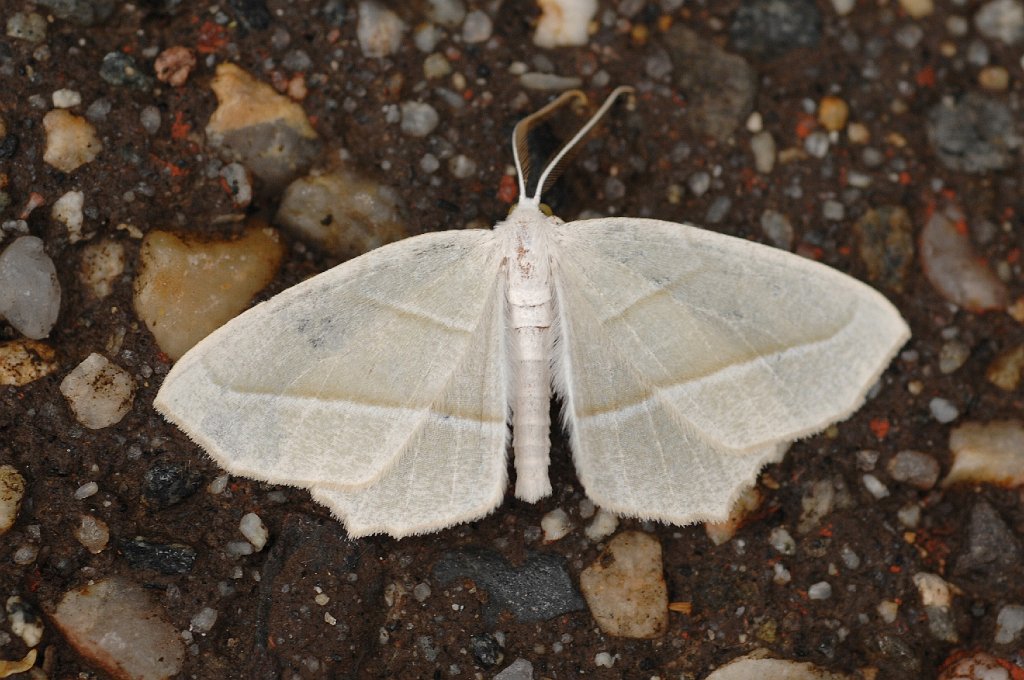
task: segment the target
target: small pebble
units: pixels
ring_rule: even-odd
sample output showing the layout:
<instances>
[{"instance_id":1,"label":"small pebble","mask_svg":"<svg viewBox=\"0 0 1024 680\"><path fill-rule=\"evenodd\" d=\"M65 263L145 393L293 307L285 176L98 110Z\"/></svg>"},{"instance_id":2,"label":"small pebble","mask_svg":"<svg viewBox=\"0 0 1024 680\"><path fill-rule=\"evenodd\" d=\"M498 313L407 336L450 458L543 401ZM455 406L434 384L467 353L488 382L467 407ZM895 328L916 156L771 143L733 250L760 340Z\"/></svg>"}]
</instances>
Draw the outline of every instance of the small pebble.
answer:
<instances>
[{"instance_id":1,"label":"small pebble","mask_svg":"<svg viewBox=\"0 0 1024 680\"><path fill-rule=\"evenodd\" d=\"M528 72L523 74L519 77L519 81L522 86L527 89L539 91L560 91L568 89L579 88L582 84L582 80L574 76L563 76L551 73Z\"/></svg>"},{"instance_id":2,"label":"small pebble","mask_svg":"<svg viewBox=\"0 0 1024 680\"><path fill-rule=\"evenodd\" d=\"M459 154L449 159L448 170L456 179L466 179L474 176L477 170L477 163L463 154Z\"/></svg>"},{"instance_id":3,"label":"small pebble","mask_svg":"<svg viewBox=\"0 0 1024 680\"><path fill-rule=\"evenodd\" d=\"M94 160L102 149L102 144L94 128L86 119L62 109L56 109L43 116L43 125L46 137L43 159L46 163L63 172L70 173L81 166Z\"/></svg>"},{"instance_id":4,"label":"small pebble","mask_svg":"<svg viewBox=\"0 0 1024 680\"><path fill-rule=\"evenodd\" d=\"M16 549L12 558L12 560L15 564L23 566L31 564L35 562L38 556L39 551L39 547L34 545L23 545Z\"/></svg>"},{"instance_id":5,"label":"small pebble","mask_svg":"<svg viewBox=\"0 0 1024 680\"><path fill-rule=\"evenodd\" d=\"M929 409L933 417L939 422L945 424L955 421L959 416L959 412L956 406L948 400L940 397L934 397L929 402Z\"/></svg>"},{"instance_id":6,"label":"small pebble","mask_svg":"<svg viewBox=\"0 0 1024 680\"><path fill-rule=\"evenodd\" d=\"M163 611L156 606L143 588L122 578L116 577L85 585L64 595L52 615L54 622L71 645L95 667L119 669L119 677L151 680L173 677L180 672L185 656L185 649L177 630L165 620Z\"/></svg>"},{"instance_id":7,"label":"small pebble","mask_svg":"<svg viewBox=\"0 0 1024 680\"><path fill-rule=\"evenodd\" d=\"M942 374L950 374L961 368L970 356L970 349L964 342L957 340L946 341L940 348L939 355L939 369Z\"/></svg>"},{"instance_id":8,"label":"small pebble","mask_svg":"<svg viewBox=\"0 0 1024 680\"><path fill-rule=\"evenodd\" d=\"M926 17L930 15L934 12L934 0L899 0L900 7L912 18L918 19Z\"/></svg>"},{"instance_id":9,"label":"small pebble","mask_svg":"<svg viewBox=\"0 0 1024 680\"><path fill-rule=\"evenodd\" d=\"M531 663L527 660L522 658L518 658L514 662L494 676L494 680L534 680L533 667Z\"/></svg>"},{"instance_id":10,"label":"small pebble","mask_svg":"<svg viewBox=\"0 0 1024 680\"><path fill-rule=\"evenodd\" d=\"M994 91L1005 91L1009 85L1009 73L1006 68L999 66L989 66L982 69L978 75L978 82L981 87L987 90Z\"/></svg>"},{"instance_id":11,"label":"small pebble","mask_svg":"<svg viewBox=\"0 0 1024 680\"><path fill-rule=\"evenodd\" d=\"M599 667L612 668L616 660L616 657L607 652L600 652L595 655L594 660L595 665Z\"/></svg>"},{"instance_id":12,"label":"small pebble","mask_svg":"<svg viewBox=\"0 0 1024 680\"><path fill-rule=\"evenodd\" d=\"M18 12L11 15L6 22L6 36L32 43L39 43L45 40L47 31L47 20L41 15L34 12L26 13Z\"/></svg>"},{"instance_id":13,"label":"small pebble","mask_svg":"<svg viewBox=\"0 0 1024 680\"><path fill-rule=\"evenodd\" d=\"M75 532L76 539L92 554L100 554L107 546L110 538L109 531L107 524L100 519L89 515L83 515Z\"/></svg>"},{"instance_id":14,"label":"small pebble","mask_svg":"<svg viewBox=\"0 0 1024 680\"><path fill-rule=\"evenodd\" d=\"M195 55L191 49L179 45L168 48L159 54L154 63L154 69L158 80L174 87L180 87L184 85L196 63Z\"/></svg>"},{"instance_id":15,"label":"small pebble","mask_svg":"<svg viewBox=\"0 0 1024 680\"><path fill-rule=\"evenodd\" d=\"M83 500L92 496L99 492L99 488L98 483L93 480L82 485L75 490L73 497L77 500Z\"/></svg>"},{"instance_id":16,"label":"small pebble","mask_svg":"<svg viewBox=\"0 0 1024 680\"><path fill-rule=\"evenodd\" d=\"M811 157L822 159L828 154L830 143L828 136L825 132L820 131L816 131L808 134L804 141L804 149Z\"/></svg>"},{"instance_id":17,"label":"small pebble","mask_svg":"<svg viewBox=\"0 0 1024 680\"><path fill-rule=\"evenodd\" d=\"M78 276L86 291L92 299L102 299L110 295L116 282L124 273L127 261L127 257L124 246L120 242L109 240L104 240L97 243L91 243L85 246L82 250Z\"/></svg>"},{"instance_id":18,"label":"small pebble","mask_svg":"<svg viewBox=\"0 0 1024 680\"><path fill-rule=\"evenodd\" d=\"M777 152L775 140L771 133L766 131L755 133L751 138L750 143L751 150L754 156L754 164L757 171L763 174L770 174L775 166Z\"/></svg>"},{"instance_id":19,"label":"small pebble","mask_svg":"<svg viewBox=\"0 0 1024 680\"><path fill-rule=\"evenodd\" d=\"M598 626L608 635L633 638L655 638L663 634L668 625L667 588L663 575L661 544L651 535L634 531L625 531L610 541L605 551L580 574L580 589Z\"/></svg>"},{"instance_id":20,"label":"small pebble","mask_svg":"<svg viewBox=\"0 0 1024 680\"><path fill-rule=\"evenodd\" d=\"M191 618L190 623L189 630L193 632L205 635L211 631L218 618L218 611L209 607L205 607Z\"/></svg>"},{"instance_id":21,"label":"small pebble","mask_svg":"<svg viewBox=\"0 0 1024 680\"><path fill-rule=\"evenodd\" d=\"M55 372L59 367L56 357L56 351L51 347L41 342L29 339L24 339L0 343L0 386L5 385L19 387L31 383Z\"/></svg>"},{"instance_id":22,"label":"small pebble","mask_svg":"<svg viewBox=\"0 0 1024 680\"><path fill-rule=\"evenodd\" d=\"M427 600L431 594L431 589L428 583L419 583L414 587L412 592L414 599L421 603Z\"/></svg>"},{"instance_id":23,"label":"small pebble","mask_svg":"<svg viewBox=\"0 0 1024 680\"><path fill-rule=\"evenodd\" d=\"M701 171L697 171L691 175L687 180L687 186L692 195L699 197L705 194L711 186L711 177L707 172Z\"/></svg>"},{"instance_id":24,"label":"small pebble","mask_svg":"<svg viewBox=\"0 0 1024 680\"><path fill-rule=\"evenodd\" d=\"M1014 392L1021 383L1022 374L1024 374L1024 344L1011 347L1003 350L995 357L986 370L986 380L1005 392Z\"/></svg>"},{"instance_id":25,"label":"small pebble","mask_svg":"<svg viewBox=\"0 0 1024 680\"><path fill-rule=\"evenodd\" d=\"M619 521L616 515L602 508L598 510L590 524L585 528L584 532L588 539L595 543L603 540L614 533L618 526Z\"/></svg>"},{"instance_id":26,"label":"small pebble","mask_svg":"<svg viewBox=\"0 0 1024 680\"><path fill-rule=\"evenodd\" d=\"M493 30L493 23L490 17L483 10L473 10L468 13L463 24L462 33L462 37L465 42L471 44L481 43L486 41L491 37Z\"/></svg>"},{"instance_id":27,"label":"small pebble","mask_svg":"<svg viewBox=\"0 0 1024 680\"><path fill-rule=\"evenodd\" d=\"M431 105L421 102L408 101L401 104L401 129L404 134L415 137L425 137L435 130L440 120L439 114Z\"/></svg>"},{"instance_id":28,"label":"small pebble","mask_svg":"<svg viewBox=\"0 0 1024 680\"><path fill-rule=\"evenodd\" d=\"M834 96L827 96L821 99L818 109L818 121L827 131L840 131L845 127L849 117L849 106L842 98Z\"/></svg>"},{"instance_id":29,"label":"small pebble","mask_svg":"<svg viewBox=\"0 0 1024 680\"><path fill-rule=\"evenodd\" d=\"M1024 630L1024 605L1014 604L1007 604L1002 606L997 615L994 643L1000 645L1008 645L1016 643Z\"/></svg>"},{"instance_id":30,"label":"small pebble","mask_svg":"<svg viewBox=\"0 0 1024 680\"><path fill-rule=\"evenodd\" d=\"M875 608L884 623L891 624L896 620L899 609L899 603L892 600L884 600Z\"/></svg>"},{"instance_id":31,"label":"small pebble","mask_svg":"<svg viewBox=\"0 0 1024 680\"><path fill-rule=\"evenodd\" d=\"M780 562L776 562L773 566L773 582L779 585L785 585L791 582L792 578L791 572Z\"/></svg>"},{"instance_id":32,"label":"small pebble","mask_svg":"<svg viewBox=\"0 0 1024 680\"><path fill-rule=\"evenodd\" d=\"M140 114L140 122L144 130L151 135L155 135L159 130L161 123L161 114L159 108L152 105L150 105L143 108Z\"/></svg>"},{"instance_id":33,"label":"small pebble","mask_svg":"<svg viewBox=\"0 0 1024 680\"><path fill-rule=\"evenodd\" d=\"M93 352L62 380L60 388L76 418L81 424L90 429L100 429L118 423L132 408L135 386L129 373L99 354Z\"/></svg>"},{"instance_id":34,"label":"small pebble","mask_svg":"<svg viewBox=\"0 0 1024 680\"><path fill-rule=\"evenodd\" d=\"M424 77L431 79L443 78L451 73L451 66L448 60L440 53L432 53L426 57L423 63L423 69Z\"/></svg>"},{"instance_id":35,"label":"small pebble","mask_svg":"<svg viewBox=\"0 0 1024 680\"><path fill-rule=\"evenodd\" d=\"M0 255L0 314L21 334L31 339L42 339L49 334L56 322L60 307L61 290L53 261L45 252L42 240L34 236L19 236Z\"/></svg>"},{"instance_id":36,"label":"small pebble","mask_svg":"<svg viewBox=\"0 0 1024 680\"><path fill-rule=\"evenodd\" d=\"M225 547L225 551L228 555L237 557L251 555L255 552L253 545L247 541L229 541Z\"/></svg>"},{"instance_id":37,"label":"small pebble","mask_svg":"<svg viewBox=\"0 0 1024 680\"><path fill-rule=\"evenodd\" d=\"M761 214L760 221L760 225L763 232L772 245L783 250L791 250L794 238L794 230L791 222L787 216L775 210L767 209Z\"/></svg>"},{"instance_id":38,"label":"small pebble","mask_svg":"<svg viewBox=\"0 0 1024 680\"><path fill-rule=\"evenodd\" d=\"M363 1L358 4L358 15L357 36L362 54L368 58L381 58L389 56L397 52L400 46L402 38L407 28L406 24L392 11L375 2L369 1Z\"/></svg>"},{"instance_id":39,"label":"small pebble","mask_svg":"<svg viewBox=\"0 0 1024 680\"><path fill-rule=\"evenodd\" d=\"M25 491L26 485L24 477L12 465L0 465L0 535L4 534L15 524Z\"/></svg>"},{"instance_id":40,"label":"small pebble","mask_svg":"<svg viewBox=\"0 0 1024 680\"><path fill-rule=\"evenodd\" d=\"M7 624L11 632L20 637L27 647L35 647L40 643L44 631L43 620L37 609L29 602L18 596L13 596L8 598L6 602Z\"/></svg>"},{"instance_id":41,"label":"small pebble","mask_svg":"<svg viewBox=\"0 0 1024 680\"><path fill-rule=\"evenodd\" d=\"M845 218L845 207L841 202L831 199L823 201L822 208L822 215L826 220L835 221L843 221Z\"/></svg>"},{"instance_id":42,"label":"small pebble","mask_svg":"<svg viewBox=\"0 0 1024 680\"><path fill-rule=\"evenodd\" d=\"M551 543L559 540L570 533L573 530L574 526L567 513L559 507L543 515L541 522L541 527L544 534L544 543Z\"/></svg>"},{"instance_id":43,"label":"small pebble","mask_svg":"<svg viewBox=\"0 0 1024 680\"><path fill-rule=\"evenodd\" d=\"M82 228L84 220L83 208L84 204L84 193L80 191L68 191L56 200L51 209L51 218L65 225L68 233L68 239L71 244L82 240Z\"/></svg>"},{"instance_id":44,"label":"small pebble","mask_svg":"<svg viewBox=\"0 0 1024 680\"><path fill-rule=\"evenodd\" d=\"M921 507L915 503L902 506L897 512L897 518L903 526L910 529L914 529L919 525L921 516Z\"/></svg>"},{"instance_id":45,"label":"small pebble","mask_svg":"<svg viewBox=\"0 0 1024 680\"><path fill-rule=\"evenodd\" d=\"M448 28L454 28L461 24L466 16L466 8L463 0L429 0L429 6L427 9L427 15L430 20Z\"/></svg>"},{"instance_id":46,"label":"small pebble","mask_svg":"<svg viewBox=\"0 0 1024 680\"><path fill-rule=\"evenodd\" d=\"M239 525L239 529L242 534L253 546L257 552L261 551L266 544L268 539L269 533L261 518L256 513L247 513L242 517Z\"/></svg>"},{"instance_id":47,"label":"small pebble","mask_svg":"<svg viewBox=\"0 0 1024 680\"><path fill-rule=\"evenodd\" d=\"M988 0L976 13L974 17L974 23L979 33L988 38L1000 40L1008 45L1013 45L1024 39L1024 3L1019 0Z\"/></svg>"},{"instance_id":48,"label":"small pebble","mask_svg":"<svg viewBox=\"0 0 1024 680\"><path fill-rule=\"evenodd\" d=\"M551 49L564 46L582 46L587 44L589 39L588 28L598 9L598 0L539 0L538 4L542 13L537 22L533 38L534 44L544 49Z\"/></svg>"},{"instance_id":49,"label":"small pebble","mask_svg":"<svg viewBox=\"0 0 1024 680\"><path fill-rule=\"evenodd\" d=\"M981 651L976 651L963 658L959 658L943 668L936 680L1016 680L1016 672L1012 675L1009 669L1017 667L1009 661L1000 659L988 653Z\"/></svg>"},{"instance_id":50,"label":"small pebble","mask_svg":"<svg viewBox=\"0 0 1024 680\"><path fill-rule=\"evenodd\" d=\"M809 600L823 600L831 598L832 594L832 587L827 581L823 581L814 584L809 587L807 592Z\"/></svg>"},{"instance_id":51,"label":"small pebble","mask_svg":"<svg viewBox=\"0 0 1024 680\"><path fill-rule=\"evenodd\" d=\"M222 241L185 241L170 232L154 230L147 234L142 244L134 290L134 307L137 315L152 332L160 349L175 361L198 341L242 311L254 295L274 277L285 252L277 233L269 229L251 225L240 238Z\"/></svg>"},{"instance_id":52,"label":"small pebble","mask_svg":"<svg viewBox=\"0 0 1024 680\"><path fill-rule=\"evenodd\" d=\"M796 542L785 527L774 527L769 534L769 543L778 553L786 555L792 555L796 553Z\"/></svg>"},{"instance_id":53,"label":"small pebble","mask_svg":"<svg viewBox=\"0 0 1024 680\"><path fill-rule=\"evenodd\" d=\"M951 469L943 482L943 486L961 483L991 483L1012 487L1024 486L1024 424L1017 419L985 423L969 422L951 430L949 446L953 456Z\"/></svg>"},{"instance_id":54,"label":"small pebble","mask_svg":"<svg viewBox=\"0 0 1024 680\"><path fill-rule=\"evenodd\" d=\"M99 72L100 77L109 84L115 86L131 86L141 90L148 90L152 85L152 80L137 63L134 58L123 52L117 51L105 54Z\"/></svg>"},{"instance_id":55,"label":"small pebble","mask_svg":"<svg viewBox=\"0 0 1024 680\"><path fill-rule=\"evenodd\" d=\"M940 472L940 465L934 457L922 452L911 450L904 450L897 453L888 463L886 467L888 473L893 480L904 483L922 490L931 489L937 482Z\"/></svg>"},{"instance_id":56,"label":"small pebble","mask_svg":"<svg viewBox=\"0 0 1024 680\"><path fill-rule=\"evenodd\" d=\"M80 105L82 100L80 93L74 90L64 88L52 92L52 100L54 108L63 109L75 107Z\"/></svg>"}]
</instances>

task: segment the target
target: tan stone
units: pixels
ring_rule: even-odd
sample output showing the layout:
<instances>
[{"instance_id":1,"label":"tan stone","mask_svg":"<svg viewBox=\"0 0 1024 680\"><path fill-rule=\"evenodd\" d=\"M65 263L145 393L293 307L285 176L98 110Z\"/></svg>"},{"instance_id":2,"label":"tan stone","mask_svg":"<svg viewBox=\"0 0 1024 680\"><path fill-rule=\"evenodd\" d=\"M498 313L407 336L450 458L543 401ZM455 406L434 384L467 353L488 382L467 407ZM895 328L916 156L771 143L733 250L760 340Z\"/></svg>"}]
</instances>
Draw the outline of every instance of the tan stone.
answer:
<instances>
[{"instance_id":1,"label":"tan stone","mask_svg":"<svg viewBox=\"0 0 1024 680\"><path fill-rule=\"evenodd\" d=\"M102 149L102 144L97 135L94 127L85 119L62 109L49 111L43 118L43 124L46 135L46 141L43 159L47 163L60 171L68 173L95 159Z\"/></svg>"},{"instance_id":2,"label":"tan stone","mask_svg":"<svg viewBox=\"0 0 1024 680\"><path fill-rule=\"evenodd\" d=\"M134 304L137 315L152 332L161 350L174 361L211 332L244 310L254 295L273 279L283 258L284 250L275 231L265 227L250 226L240 238L226 241L187 241L170 232L154 231L149 233L142 244L138 273L134 287Z\"/></svg>"},{"instance_id":3,"label":"tan stone","mask_svg":"<svg viewBox=\"0 0 1024 680\"><path fill-rule=\"evenodd\" d=\"M44 377L56 371L59 365L56 359L56 353L54 349L44 343L34 340L25 339L7 342L0 344L0 385L5 385L19 387Z\"/></svg>"},{"instance_id":4,"label":"tan stone","mask_svg":"<svg viewBox=\"0 0 1024 680\"><path fill-rule=\"evenodd\" d=\"M595 620L605 634L633 638L653 638L665 634L668 622L668 606L667 587L663 576L662 549L656 538L642 532L628 531L615 536L597 560L580 574L580 587Z\"/></svg>"}]
</instances>

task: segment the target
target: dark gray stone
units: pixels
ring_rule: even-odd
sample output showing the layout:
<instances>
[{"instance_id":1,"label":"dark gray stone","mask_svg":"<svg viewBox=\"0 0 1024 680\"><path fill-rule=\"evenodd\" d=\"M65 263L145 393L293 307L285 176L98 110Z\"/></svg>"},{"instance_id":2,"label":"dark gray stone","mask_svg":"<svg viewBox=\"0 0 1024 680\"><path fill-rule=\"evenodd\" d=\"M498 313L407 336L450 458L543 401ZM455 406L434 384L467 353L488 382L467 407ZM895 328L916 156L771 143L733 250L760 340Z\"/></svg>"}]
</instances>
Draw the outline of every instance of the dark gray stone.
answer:
<instances>
[{"instance_id":1,"label":"dark gray stone","mask_svg":"<svg viewBox=\"0 0 1024 680\"><path fill-rule=\"evenodd\" d=\"M462 552L444 554L434 568L434 578L446 585L458 579L470 579L491 596L484 609L485 620L492 625L502 611L510 611L519 622L533 622L544 621L568 612L582 610L587 606L573 585L564 560L561 556L544 553L530 555L521 567L512 567L500 554L487 550L469 550Z\"/></svg>"},{"instance_id":2,"label":"dark gray stone","mask_svg":"<svg viewBox=\"0 0 1024 680\"><path fill-rule=\"evenodd\" d=\"M197 555L195 550L187 545L177 544L166 544L151 542L143 538L136 539L121 542L121 550L125 558L133 568L153 570L166 575L180 575L189 573L193 568Z\"/></svg>"},{"instance_id":3,"label":"dark gray stone","mask_svg":"<svg viewBox=\"0 0 1024 680\"><path fill-rule=\"evenodd\" d=\"M929 140L940 161L948 168L971 173L984 173L989 171L1005 169L1013 165L1016 151L1022 145L1022 138L1018 130L1018 121L1006 103L974 93L970 93L954 103L941 102L930 110L927 117L927 131Z\"/></svg>"},{"instance_id":4,"label":"dark gray stone","mask_svg":"<svg viewBox=\"0 0 1024 680\"><path fill-rule=\"evenodd\" d=\"M816 3L811 0L744 0L734 16L730 31L733 46L739 51L770 59L797 48L816 46L820 40L822 28L822 17Z\"/></svg>"},{"instance_id":5,"label":"dark gray stone","mask_svg":"<svg viewBox=\"0 0 1024 680\"><path fill-rule=\"evenodd\" d=\"M174 505L194 494L201 484L201 478L198 473L181 464L162 462L158 462L145 472L144 479L143 497L159 507L164 508Z\"/></svg>"}]
</instances>

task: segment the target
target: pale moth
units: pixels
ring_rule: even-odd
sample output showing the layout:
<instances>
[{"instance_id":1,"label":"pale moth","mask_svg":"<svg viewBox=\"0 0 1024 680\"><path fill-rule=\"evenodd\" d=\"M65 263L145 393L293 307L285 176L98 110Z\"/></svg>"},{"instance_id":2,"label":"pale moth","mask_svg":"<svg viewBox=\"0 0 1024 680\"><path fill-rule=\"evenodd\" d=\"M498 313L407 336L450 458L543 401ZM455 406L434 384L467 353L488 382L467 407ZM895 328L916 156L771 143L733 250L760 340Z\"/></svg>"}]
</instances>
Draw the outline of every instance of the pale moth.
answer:
<instances>
[{"instance_id":1,"label":"pale moth","mask_svg":"<svg viewBox=\"0 0 1024 680\"><path fill-rule=\"evenodd\" d=\"M571 91L517 124L512 136L520 199L507 218L491 230L471 229L428 233L379 248L305 281L238 316L191 349L168 373L154 405L232 474L303 487L344 522L351 537L384 532L396 537L429 532L485 516L501 504L508 482L506 453L511 422L516 497L532 503L552 493L548 476L551 393L560 397L578 479L594 504L617 514L678 524L725 519L740 492L754 483L762 466L779 459L793 440L813 434L854 413L910 332L896 309L871 287L826 266L784 251L687 225L649 219L609 217L566 223L543 212L539 198L567 154L627 88L619 88L543 170L532 195L527 193L526 137L531 127L582 93Z\"/></svg>"}]
</instances>

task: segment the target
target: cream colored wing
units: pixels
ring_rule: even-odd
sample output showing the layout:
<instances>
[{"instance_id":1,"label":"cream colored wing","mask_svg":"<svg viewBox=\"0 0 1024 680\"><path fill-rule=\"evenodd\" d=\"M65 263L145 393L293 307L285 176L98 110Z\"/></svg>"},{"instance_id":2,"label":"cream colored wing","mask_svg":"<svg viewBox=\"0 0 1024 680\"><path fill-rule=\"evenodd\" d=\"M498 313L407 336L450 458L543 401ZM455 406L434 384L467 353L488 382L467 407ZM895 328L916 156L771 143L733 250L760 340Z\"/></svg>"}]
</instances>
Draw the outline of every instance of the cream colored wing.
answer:
<instances>
[{"instance_id":1,"label":"cream colored wing","mask_svg":"<svg viewBox=\"0 0 1024 680\"><path fill-rule=\"evenodd\" d=\"M509 382L505 346L504 280L491 288L490 313L482 322L473 343L463 355L451 381L424 425L383 475L365 488L348 490L317 487L311 489L313 498L328 507L345 525L350 536L356 537L377 533L386 533L396 538L429 532L486 515L501 503L507 484L506 452L509 431L506 420Z\"/></svg>"},{"instance_id":2,"label":"cream colored wing","mask_svg":"<svg viewBox=\"0 0 1024 680\"><path fill-rule=\"evenodd\" d=\"M195 346L170 370L154 405L232 473L276 483L324 487L367 486L384 474L403 453L419 443L446 445L448 438L460 439L471 424L488 433L487 442L505 441L507 406L506 386L502 380L453 397L452 388L478 376L464 374L484 345L483 331L504 308L491 292L500 283L500 249L492 231L470 230L427 234L382 247L306 281L240 315ZM503 446L492 442L486 454L504 460ZM503 351L503 347L487 344L487 351ZM491 358L501 365L504 356Z\"/></svg>"},{"instance_id":3,"label":"cream colored wing","mask_svg":"<svg viewBox=\"0 0 1024 680\"><path fill-rule=\"evenodd\" d=\"M580 480L594 501L624 514L662 519L675 523L724 518L741 488L754 482L760 466L780 456L787 444L852 414L909 334L905 323L890 302L868 286L827 267L782 251L688 226L652 220L617 218L568 223L554 229L554 269L559 339L555 359L556 388L562 398Z\"/></svg>"}]
</instances>

